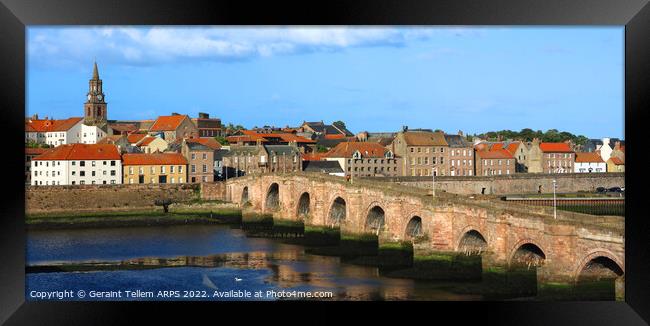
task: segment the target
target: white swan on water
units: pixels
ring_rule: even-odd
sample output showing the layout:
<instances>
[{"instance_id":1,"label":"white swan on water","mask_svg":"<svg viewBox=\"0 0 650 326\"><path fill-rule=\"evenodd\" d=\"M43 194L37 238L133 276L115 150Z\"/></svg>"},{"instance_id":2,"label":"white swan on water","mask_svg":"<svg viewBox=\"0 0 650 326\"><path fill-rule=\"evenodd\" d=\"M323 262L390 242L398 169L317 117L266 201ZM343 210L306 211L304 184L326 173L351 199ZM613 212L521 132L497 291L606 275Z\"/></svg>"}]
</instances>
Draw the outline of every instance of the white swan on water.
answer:
<instances>
[{"instance_id":1,"label":"white swan on water","mask_svg":"<svg viewBox=\"0 0 650 326\"><path fill-rule=\"evenodd\" d=\"M242 281L242 279L237 277L235 277L235 281L240 282L238 281Z\"/></svg>"}]
</instances>

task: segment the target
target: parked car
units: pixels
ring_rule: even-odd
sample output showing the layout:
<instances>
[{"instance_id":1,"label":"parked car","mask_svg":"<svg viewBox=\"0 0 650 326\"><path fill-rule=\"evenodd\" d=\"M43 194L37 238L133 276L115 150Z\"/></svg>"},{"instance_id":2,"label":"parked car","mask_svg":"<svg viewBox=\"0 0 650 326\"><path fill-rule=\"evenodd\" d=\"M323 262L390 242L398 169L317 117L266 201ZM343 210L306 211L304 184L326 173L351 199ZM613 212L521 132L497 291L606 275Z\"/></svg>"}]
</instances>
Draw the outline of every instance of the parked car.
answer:
<instances>
[{"instance_id":1,"label":"parked car","mask_svg":"<svg viewBox=\"0 0 650 326\"><path fill-rule=\"evenodd\" d=\"M622 189L619 187L611 187L613 188L609 188L608 191L611 192L622 192Z\"/></svg>"},{"instance_id":2,"label":"parked car","mask_svg":"<svg viewBox=\"0 0 650 326\"><path fill-rule=\"evenodd\" d=\"M599 193L603 193L607 192L607 189L603 187L600 187L596 188L596 191Z\"/></svg>"}]
</instances>

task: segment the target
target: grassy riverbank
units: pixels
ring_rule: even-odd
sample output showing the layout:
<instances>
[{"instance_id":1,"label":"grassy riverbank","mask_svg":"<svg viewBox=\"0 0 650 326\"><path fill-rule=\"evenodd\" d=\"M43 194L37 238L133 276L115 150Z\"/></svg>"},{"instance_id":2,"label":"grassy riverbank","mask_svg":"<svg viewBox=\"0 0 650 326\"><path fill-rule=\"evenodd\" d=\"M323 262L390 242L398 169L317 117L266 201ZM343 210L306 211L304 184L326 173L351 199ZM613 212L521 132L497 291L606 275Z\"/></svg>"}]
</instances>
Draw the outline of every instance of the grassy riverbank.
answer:
<instances>
[{"instance_id":1,"label":"grassy riverbank","mask_svg":"<svg viewBox=\"0 0 650 326\"><path fill-rule=\"evenodd\" d=\"M160 225L201 224L214 224L237 223L241 222L241 211L235 208L225 207L203 207L199 206L193 207L189 206L170 209L168 213L163 212L163 208L124 210L52 212L27 214L25 219L27 227L31 229L83 228L112 227L147 226Z\"/></svg>"}]
</instances>

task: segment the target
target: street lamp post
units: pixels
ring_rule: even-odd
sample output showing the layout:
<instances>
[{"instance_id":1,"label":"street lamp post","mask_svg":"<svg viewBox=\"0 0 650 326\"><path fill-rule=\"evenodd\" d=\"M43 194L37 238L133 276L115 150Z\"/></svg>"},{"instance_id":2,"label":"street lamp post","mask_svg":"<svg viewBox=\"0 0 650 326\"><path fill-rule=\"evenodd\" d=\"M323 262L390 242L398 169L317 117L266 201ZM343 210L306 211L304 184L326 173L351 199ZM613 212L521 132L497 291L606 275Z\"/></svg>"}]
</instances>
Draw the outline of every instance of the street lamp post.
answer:
<instances>
[{"instance_id":1,"label":"street lamp post","mask_svg":"<svg viewBox=\"0 0 650 326\"><path fill-rule=\"evenodd\" d=\"M557 217L557 212L556 195L556 181L555 179L552 181L553 185L553 197L554 215L554 219L558 218Z\"/></svg>"},{"instance_id":2,"label":"street lamp post","mask_svg":"<svg viewBox=\"0 0 650 326\"><path fill-rule=\"evenodd\" d=\"M434 168L432 168L432 198L435 197L435 179L436 169Z\"/></svg>"}]
</instances>

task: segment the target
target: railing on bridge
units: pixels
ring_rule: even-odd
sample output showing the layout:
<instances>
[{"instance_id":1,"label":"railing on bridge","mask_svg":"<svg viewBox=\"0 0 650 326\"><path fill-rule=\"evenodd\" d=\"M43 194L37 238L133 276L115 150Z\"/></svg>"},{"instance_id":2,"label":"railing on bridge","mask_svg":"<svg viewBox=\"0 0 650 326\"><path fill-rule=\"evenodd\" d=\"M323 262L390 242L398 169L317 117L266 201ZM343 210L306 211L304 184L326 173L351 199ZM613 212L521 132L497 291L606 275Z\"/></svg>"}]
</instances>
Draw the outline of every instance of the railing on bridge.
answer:
<instances>
[{"instance_id":1,"label":"railing on bridge","mask_svg":"<svg viewBox=\"0 0 650 326\"><path fill-rule=\"evenodd\" d=\"M592 215L600 215L625 216L625 197L585 197L555 198L537 198L515 197L508 196L501 198L509 203L515 203L534 206L554 207L554 202L558 210L568 211Z\"/></svg>"}]
</instances>

